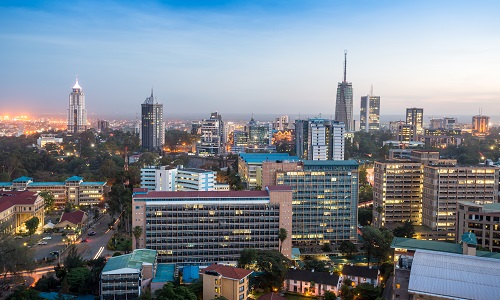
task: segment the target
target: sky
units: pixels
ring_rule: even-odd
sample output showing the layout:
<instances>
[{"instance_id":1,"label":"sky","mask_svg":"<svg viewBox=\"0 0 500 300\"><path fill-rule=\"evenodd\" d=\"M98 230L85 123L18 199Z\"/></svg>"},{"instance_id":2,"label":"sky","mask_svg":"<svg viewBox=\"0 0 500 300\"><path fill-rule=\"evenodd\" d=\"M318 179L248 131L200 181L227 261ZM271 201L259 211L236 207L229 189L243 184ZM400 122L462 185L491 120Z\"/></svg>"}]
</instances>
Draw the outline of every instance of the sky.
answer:
<instances>
[{"instance_id":1,"label":"sky","mask_svg":"<svg viewBox=\"0 0 500 300\"><path fill-rule=\"evenodd\" d=\"M337 83L343 79L344 50L347 50L347 80L354 85L354 115L359 114L360 97L368 94L372 85L374 94L381 97L381 115L403 115L406 107L423 107L425 116L476 115L481 108L484 115L500 115L500 1L335 1L331 0L231 1L41 1L1 0L0 5L0 114L67 113L69 94L77 76L86 97L86 106L89 116L134 116L140 113L140 104L150 95L152 87L159 102L164 104L165 117L193 113L241 113L292 114L334 116Z\"/></svg>"}]
</instances>

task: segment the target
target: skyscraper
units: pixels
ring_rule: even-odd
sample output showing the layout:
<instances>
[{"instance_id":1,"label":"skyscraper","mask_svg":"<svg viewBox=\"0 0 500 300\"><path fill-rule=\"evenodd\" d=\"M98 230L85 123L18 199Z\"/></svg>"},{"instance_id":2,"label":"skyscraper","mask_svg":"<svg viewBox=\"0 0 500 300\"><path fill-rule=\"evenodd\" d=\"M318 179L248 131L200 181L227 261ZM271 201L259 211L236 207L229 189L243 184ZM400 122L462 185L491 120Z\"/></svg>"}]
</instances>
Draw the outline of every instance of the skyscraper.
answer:
<instances>
[{"instance_id":1,"label":"skyscraper","mask_svg":"<svg viewBox=\"0 0 500 300\"><path fill-rule=\"evenodd\" d=\"M311 118L307 120L295 120L296 150L297 155L300 159L307 160L344 160L344 142L345 124L328 119L316 118Z\"/></svg>"},{"instance_id":2,"label":"skyscraper","mask_svg":"<svg viewBox=\"0 0 500 300\"><path fill-rule=\"evenodd\" d=\"M423 135L424 131L423 124L423 108L407 108L406 111L406 124L411 125L414 127L413 136L412 140L415 141L417 140L417 135Z\"/></svg>"},{"instance_id":3,"label":"skyscraper","mask_svg":"<svg viewBox=\"0 0 500 300\"><path fill-rule=\"evenodd\" d=\"M344 76L343 81L338 83L336 99L335 116L335 121L343 122L345 125L345 131L349 132L354 130L353 113L353 94L352 83L347 82L346 77L346 68L347 60L346 62L347 51L345 51L344 56L345 56L344 65Z\"/></svg>"},{"instance_id":4,"label":"skyscraper","mask_svg":"<svg viewBox=\"0 0 500 300\"><path fill-rule=\"evenodd\" d=\"M203 119L201 126L201 139L197 146L197 151L198 155L203 156L209 156L218 155L224 152L224 146L225 142L224 133L224 124L222 120L222 116L216 112L212 112L210 118L211 119Z\"/></svg>"},{"instance_id":5,"label":"skyscraper","mask_svg":"<svg viewBox=\"0 0 500 300\"><path fill-rule=\"evenodd\" d=\"M141 115L142 119L141 132L141 141L143 150L152 151L161 150L165 137L165 132L163 120L163 104L159 104L157 100L153 95L153 88L151 91L151 96L146 98L143 104L141 105L142 109Z\"/></svg>"},{"instance_id":6,"label":"skyscraper","mask_svg":"<svg viewBox=\"0 0 500 300\"><path fill-rule=\"evenodd\" d=\"M376 131L380 129L380 96L374 96L373 93L373 88L368 96L361 96L360 120L360 131L371 132Z\"/></svg>"},{"instance_id":7,"label":"skyscraper","mask_svg":"<svg viewBox=\"0 0 500 300\"><path fill-rule=\"evenodd\" d=\"M85 108L85 96L82 89L78 83L78 79L76 79L76 82L72 89L72 91L69 96L68 122L68 132L73 133L77 133L85 131L87 128L87 112Z\"/></svg>"}]
</instances>

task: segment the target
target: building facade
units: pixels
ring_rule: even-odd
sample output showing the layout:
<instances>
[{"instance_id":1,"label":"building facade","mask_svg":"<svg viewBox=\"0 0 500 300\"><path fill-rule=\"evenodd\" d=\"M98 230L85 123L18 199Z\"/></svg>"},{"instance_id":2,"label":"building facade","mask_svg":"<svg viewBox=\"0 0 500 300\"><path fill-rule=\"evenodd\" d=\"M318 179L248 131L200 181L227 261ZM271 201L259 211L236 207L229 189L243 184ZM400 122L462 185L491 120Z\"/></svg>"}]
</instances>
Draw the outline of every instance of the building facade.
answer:
<instances>
[{"instance_id":1,"label":"building facade","mask_svg":"<svg viewBox=\"0 0 500 300\"><path fill-rule=\"evenodd\" d=\"M229 300L239 300L248 299L250 292L249 281L250 283L250 275L254 271L223 265L214 264L209 266L201 271L200 273L203 283L203 299L216 299L219 297L224 297Z\"/></svg>"},{"instance_id":2,"label":"building facade","mask_svg":"<svg viewBox=\"0 0 500 300\"><path fill-rule=\"evenodd\" d=\"M413 136L412 140L414 141L417 140L417 135L422 135L424 131L423 120L424 119L423 112L423 108L407 108L406 111L406 124L411 125L412 125L414 130L413 132Z\"/></svg>"},{"instance_id":3,"label":"building facade","mask_svg":"<svg viewBox=\"0 0 500 300\"><path fill-rule=\"evenodd\" d=\"M293 244L299 247L307 247L311 245L335 243L339 244L343 241L357 241L357 220L358 188L358 165L356 161L348 160L344 161L304 161L300 170L290 171L276 171L276 184L281 185L291 186L293 191L293 218L294 230L292 236Z\"/></svg>"},{"instance_id":4,"label":"building facade","mask_svg":"<svg viewBox=\"0 0 500 300\"><path fill-rule=\"evenodd\" d=\"M163 118L163 104L158 103L157 98L153 94L153 90L151 90L151 96L146 98L144 102L141 106L141 118L142 122L141 127L141 141L142 149L146 151L160 151L165 141L165 130Z\"/></svg>"},{"instance_id":5,"label":"building facade","mask_svg":"<svg viewBox=\"0 0 500 300\"><path fill-rule=\"evenodd\" d=\"M87 111L85 107L85 96L82 89L78 83L78 78L75 84L72 89L72 91L69 96L68 121L68 125L67 129L69 133L78 133L86 131L88 127L87 124Z\"/></svg>"},{"instance_id":6,"label":"building facade","mask_svg":"<svg viewBox=\"0 0 500 300\"><path fill-rule=\"evenodd\" d=\"M489 122L490 116L477 115L472 117L472 133L475 135L484 135L488 134L489 130Z\"/></svg>"},{"instance_id":7,"label":"building facade","mask_svg":"<svg viewBox=\"0 0 500 300\"><path fill-rule=\"evenodd\" d=\"M225 142L224 131L224 123L222 120L222 116L216 112L212 112L210 118L211 119L204 119L201 124L200 131L201 135L201 139L197 145L197 154L201 156L209 156L218 155L224 153Z\"/></svg>"},{"instance_id":8,"label":"building facade","mask_svg":"<svg viewBox=\"0 0 500 300\"><path fill-rule=\"evenodd\" d=\"M265 191L173 192L149 192L144 189L135 189L132 199L132 227L139 226L143 228L143 233L138 242L141 248L153 249L158 251L160 262L184 265L191 264L205 266L215 263L235 263L243 249L247 248L264 249L279 249L278 230L284 227L292 236L292 190L288 187L268 187ZM282 252L286 257L291 257L291 239L285 239L282 248Z\"/></svg>"},{"instance_id":9,"label":"building facade","mask_svg":"<svg viewBox=\"0 0 500 300\"><path fill-rule=\"evenodd\" d=\"M151 191L176 191L177 172L177 168L170 167L166 166L151 166L149 167L141 168L141 188L146 188Z\"/></svg>"},{"instance_id":10,"label":"building facade","mask_svg":"<svg viewBox=\"0 0 500 300\"><path fill-rule=\"evenodd\" d=\"M307 120L295 120L295 131L296 153L299 158L305 160L344 160L345 142L345 124L327 119L317 118L310 118Z\"/></svg>"},{"instance_id":11,"label":"building facade","mask_svg":"<svg viewBox=\"0 0 500 300\"><path fill-rule=\"evenodd\" d=\"M493 252L500 252L500 203L478 204L472 202L462 201L458 201L457 222L457 229L455 242L461 242L458 237L460 237L464 234L470 232L476 234L478 246Z\"/></svg>"},{"instance_id":12,"label":"building facade","mask_svg":"<svg viewBox=\"0 0 500 300\"><path fill-rule=\"evenodd\" d=\"M422 216L422 224L439 233L438 239L447 240L455 240L458 201L467 201L485 204L498 202L498 193L499 169L495 167L483 166L458 166L453 164L449 165L431 165L424 166L423 173Z\"/></svg>"},{"instance_id":13,"label":"building facade","mask_svg":"<svg viewBox=\"0 0 500 300\"><path fill-rule=\"evenodd\" d=\"M371 132L380 130L380 96L367 95L361 97L360 120L360 131Z\"/></svg>"},{"instance_id":14,"label":"building facade","mask_svg":"<svg viewBox=\"0 0 500 300\"><path fill-rule=\"evenodd\" d=\"M27 232L25 222L33 217L37 217L39 220L39 229L44 226L44 200L36 193L28 191L0 191L0 230L4 233L20 233Z\"/></svg>"},{"instance_id":15,"label":"building facade","mask_svg":"<svg viewBox=\"0 0 500 300\"><path fill-rule=\"evenodd\" d=\"M349 132L354 130L353 107L353 92L352 83L347 82L346 76L347 56L347 51L344 54L344 74L343 81L338 83L336 98L335 115L335 121L341 122L345 124L345 130Z\"/></svg>"}]
</instances>

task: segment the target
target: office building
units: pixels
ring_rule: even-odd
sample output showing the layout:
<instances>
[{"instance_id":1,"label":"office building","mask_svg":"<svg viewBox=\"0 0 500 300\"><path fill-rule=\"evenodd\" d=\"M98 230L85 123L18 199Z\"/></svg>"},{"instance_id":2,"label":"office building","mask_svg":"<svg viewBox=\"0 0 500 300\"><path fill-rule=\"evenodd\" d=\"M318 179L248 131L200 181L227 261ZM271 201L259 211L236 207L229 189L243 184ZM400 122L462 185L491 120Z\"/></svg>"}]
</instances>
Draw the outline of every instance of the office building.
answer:
<instances>
[{"instance_id":1,"label":"office building","mask_svg":"<svg viewBox=\"0 0 500 300\"><path fill-rule=\"evenodd\" d=\"M424 133L423 120L424 119L423 114L423 108L407 108L406 111L406 124L409 125L413 125L412 140L416 141L418 135L422 135Z\"/></svg>"},{"instance_id":2,"label":"office building","mask_svg":"<svg viewBox=\"0 0 500 300\"><path fill-rule=\"evenodd\" d=\"M374 96L372 91L369 95L361 97L360 120L360 131L371 132L380 130L380 96Z\"/></svg>"},{"instance_id":3,"label":"office building","mask_svg":"<svg viewBox=\"0 0 500 300\"><path fill-rule=\"evenodd\" d=\"M201 133L201 138L197 146L197 154L201 156L209 156L218 155L224 153L225 142L224 131L224 124L221 115L217 112L213 112L210 117L210 119L204 119L201 124L201 128L199 129Z\"/></svg>"},{"instance_id":4,"label":"office building","mask_svg":"<svg viewBox=\"0 0 500 300\"><path fill-rule=\"evenodd\" d=\"M335 121L337 121L345 124L345 129L347 132L354 131L353 106L353 92L352 83L347 82L346 76L347 56L347 51L344 54L344 74L343 81L338 83L336 99L335 114Z\"/></svg>"},{"instance_id":5,"label":"office building","mask_svg":"<svg viewBox=\"0 0 500 300\"><path fill-rule=\"evenodd\" d=\"M278 131L284 131L289 129L289 116L287 115L282 115L282 116L275 118L275 119L272 125L273 126L273 130Z\"/></svg>"},{"instance_id":6,"label":"office building","mask_svg":"<svg viewBox=\"0 0 500 300\"><path fill-rule=\"evenodd\" d=\"M158 266L157 261L157 254L155 250L141 249L135 249L132 253L111 257L106 263L102 271L100 278L100 300L130 299L138 299L143 291L143 287L149 283L155 277Z\"/></svg>"},{"instance_id":7,"label":"office building","mask_svg":"<svg viewBox=\"0 0 500 300\"><path fill-rule=\"evenodd\" d=\"M490 116L477 115L472 117L472 133L475 135L484 135L488 134L489 130L489 122Z\"/></svg>"},{"instance_id":8,"label":"office building","mask_svg":"<svg viewBox=\"0 0 500 300\"><path fill-rule=\"evenodd\" d=\"M67 127L68 133L78 133L86 131L88 127L87 122L87 111L85 107L85 96L81 87L78 82L76 78L76 82L72 89L72 91L69 96L68 121L68 125Z\"/></svg>"},{"instance_id":9,"label":"office building","mask_svg":"<svg viewBox=\"0 0 500 300\"><path fill-rule=\"evenodd\" d=\"M255 121L253 116L247 126L248 138L248 148L259 148L269 146L272 144L272 128L271 124L267 123L261 124Z\"/></svg>"},{"instance_id":10,"label":"office building","mask_svg":"<svg viewBox=\"0 0 500 300\"><path fill-rule=\"evenodd\" d=\"M215 186L216 172L202 169L192 168L177 168L177 174L176 183L178 191L215 191Z\"/></svg>"},{"instance_id":11,"label":"office building","mask_svg":"<svg viewBox=\"0 0 500 300\"><path fill-rule=\"evenodd\" d=\"M27 229L25 225L26 221L34 217L39 218L39 225L38 229L41 229L44 225L44 199L36 193L28 191L0 191L0 233L26 233Z\"/></svg>"},{"instance_id":12,"label":"office building","mask_svg":"<svg viewBox=\"0 0 500 300\"><path fill-rule=\"evenodd\" d=\"M250 289L249 283L250 281L250 276L254 271L223 265L213 264L202 270L200 273L203 283L203 299L217 299L220 297L230 300L236 300L249 299Z\"/></svg>"},{"instance_id":13,"label":"office building","mask_svg":"<svg viewBox=\"0 0 500 300\"><path fill-rule=\"evenodd\" d=\"M438 234L437 239L444 240L455 240L457 209L458 201L466 201L485 204L498 202L499 169L497 167L483 166L457 166L456 164L442 165L433 165L429 164L424 166L423 173L422 216L422 223Z\"/></svg>"},{"instance_id":14,"label":"office building","mask_svg":"<svg viewBox=\"0 0 500 300\"><path fill-rule=\"evenodd\" d=\"M274 186L262 191L251 191L153 192L142 189L135 189L132 198L132 227L139 226L143 228L143 233L137 242L140 248L158 250L158 261L165 263L175 263L179 265L195 265L206 266L216 263L236 263L242 250L246 248L265 249L279 249L278 233L280 228L286 228L290 237L292 233L292 192L289 186ZM282 253L291 259L291 239L287 238L283 243Z\"/></svg>"},{"instance_id":15,"label":"office building","mask_svg":"<svg viewBox=\"0 0 500 300\"><path fill-rule=\"evenodd\" d=\"M55 206L64 206L67 201L74 205L95 205L100 203L104 200L104 196L107 192L106 187L106 182L85 182L82 177L74 176L68 178L62 182L34 182L32 177L22 176L10 182L0 182L0 190L9 191L25 191L38 192L48 191L52 193L55 199Z\"/></svg>"},{"instance_id":16,"label":"office building","mask_svg":"<svg viewBox=\"0 0 500 300\"><path fill-rule=\"evenodd\" d=\"M146 188L151 191L175 191L177 183L177 168L166 166L148 166L150 167L141 168L141 188Z\"/></svg>"},{"instance_id":17,"label":"office building","mask_svg":"<svg viewBox=\"0 0 500 300\"><path fill-rule=\"evenodd\" d=\"M216 190L216 172L202 169L192 168L183 168L183 166L179 166L177 168L166 166L153 166L151 167L141 168L141 188L145 188L151 191L212 191Z\"/></svg>"},{"instance_id":18,"label":"office building","mask_svg":"<svg viewBox=\"0 0 500 300\"><path fill-rule=\"evenodd\" d=\"M110 126L109 121L103 120L97 120L97 128L98 132L106 132L108 130Z\"/></svg>"},{"instance_id":19,"label":"office building","mask_svg":"<svg viewBox=\"0 0 500 300\"><path fill-rule=\"evenodd\" d=\"M263 184L263 177L267 175L262 169L263 163L268 162L298 162L299 158L295 156L291 156L287 153L240 153L238 156L238 174L241 179L246 185L248 189L261 189L269 185L276 185L274 184Z\"/></svg>"},{"instance_id":20,"label":"office building","mask_svg":"<svg viewBox=\"0 0 500 300\"><path fill-rule=\"evenodd\" d=\"M47 144L52 144L55 146L57 146L63 142L63 138L61 137L57 137L53 134L41 134L41 135L37 140L37 148L40 149L44 149Z\"/></svg>"},{"instance_id":21,"label":"office building","mask_svg":"<svg viewBox=\"0 0 500 300\"><path fill-rule=\"evenodd\" d=\"M306 160L344 160L345 142L344 138L345 134L345 124L327 119L317 118L310 118L307 120L295 120L295 139L297 156L301 159Z\"/></svg>"},{"instance_id":22,"label":"office building","mask_svg":"<svg viewBox=\"0 0 500 300\"><path fill-rule=\"evenodd\" d=\"M458 206L456 226L457 228L455 241L460 243L459 237L466 233L471 232L476 235L478 245L487 250L494 252L500 252L500 203L481 204L465 201L459 201Z\"/></svg>"},{"instance_id":23,"label":"office building","mask_svg":"<svg viewBox=\"0 0 500 300\"><path fill-rule=\"evenodd\" d=\"M393 223L400 223L408 220L412 221L415 225L421 225L422 221L422 163L409 160L391 160L382 162L376 161L374 164L374 176L373 197L374 201L373 218L373 225L379 227L384 227L388 224Z\"/></svg>"},{"instance_id":24,"label":"office building","mask_svg":"<svg viewBox=\"0 0 500 300\"><path fill-rule=\"evenodd\" d=\"M141 106L141 116L142 120L141 129L141 143L143 151L161 151L165 140L165 130L163 118L163 104L158 103L157 98L153 94L153 88L151 91L151 96L146 98L144 102Z\"/></svg>"},{"instance_id":25,"label":"office building","mask_svg":"<svg viewBox=\"0 0 500 300\"><path fill-rule=\"evenodd\" d=\"M276 184L290 186L293 191L293 222L294 228L292 239L295 246L303 248L308 252L310 245L335 243L339 244L343 241L357 242L357 218L358 190L358 165L356 161L349 160L341 161L313 161L307 160L302 163L301 169L290 171L276 171Z\"/></svg>"}]
</instances>

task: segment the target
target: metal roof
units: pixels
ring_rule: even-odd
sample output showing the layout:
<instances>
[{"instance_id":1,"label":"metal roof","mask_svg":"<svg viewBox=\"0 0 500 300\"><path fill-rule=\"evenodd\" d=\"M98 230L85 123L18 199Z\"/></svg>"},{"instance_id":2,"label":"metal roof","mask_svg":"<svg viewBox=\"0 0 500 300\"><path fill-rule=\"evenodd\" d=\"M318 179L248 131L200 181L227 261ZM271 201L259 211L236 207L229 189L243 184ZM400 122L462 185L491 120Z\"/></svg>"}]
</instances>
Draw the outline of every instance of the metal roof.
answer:
<instances>
[{"instance_id":1,"label":"metal roof","mask_svg":"<svg viewBox=\"0 0 500 300\"><path fill-rule=\"evenodd\" d=\"M500 260L473 256L449 253L420 250L417 250L414 256L410 276L408 291L410 293L434 296L442 298L459 299L476 299L480 300L495 299L500 295Z\"/></svg>"},{"instance_id":2,"label":"metal roof","mask_svg":"<svg viewBox=\"0 0 500 300\"><path fill-rule=\"evenodd\" d=\"M20 177L16 179L13 180L13 182L26 182L32 180L33 180L33 178L25 176L21 176L23 177Z\"/></svg>"},{"instance_id":3,"label":"metal roof","mask_svg":"<svg viewBox=\"0 0 500 300\"><path fill-rule=\"evenodd\" d=\"M156 260L156 250L144 249L138 249L133 252L134 253L122 255L110 258L103 269L102 273L110 272L121 269L130 269L141 270L143 263L155 264Z\"/></svg>"},{"instance_id":4,"label":"metal roof","mask_svg":"<svg viewBox=\"0 0 500 300\"><path fill-rule=\"evenodd\" d=\"M304 166L358 166L358 163L354 160L303 160Z\"/></svg>"}]
</instances>

